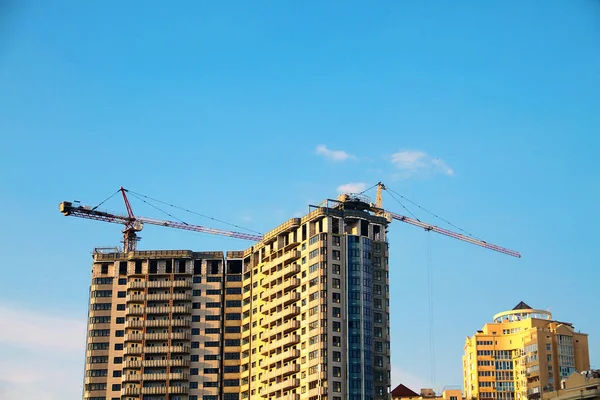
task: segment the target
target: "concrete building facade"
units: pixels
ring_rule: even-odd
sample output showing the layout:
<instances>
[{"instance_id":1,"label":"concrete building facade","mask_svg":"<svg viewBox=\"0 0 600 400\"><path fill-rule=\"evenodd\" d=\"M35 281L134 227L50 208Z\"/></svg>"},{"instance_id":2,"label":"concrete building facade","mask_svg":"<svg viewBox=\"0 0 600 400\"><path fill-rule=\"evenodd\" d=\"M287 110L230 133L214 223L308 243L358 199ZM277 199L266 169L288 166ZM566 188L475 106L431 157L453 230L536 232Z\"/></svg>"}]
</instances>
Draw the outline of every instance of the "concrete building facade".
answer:
<instances>
[{"instance_id":1,"label":"concrete building facade","mask_svg":"<svg viewBox=\"0 0 600 400\"><path fill-rule=\"evenodd\" d=\"M387 219L371 210L370 200L359 196L347 196L337 200L327 200L315 207L304 217L291 219L266 234L263 240L244 251L216 252L169 251L95 252L93 261L84 389L84 399L99 400L129 399L162 400L236 400L241 399L380 400L389 398L390 374L388 248L386 239Z\"/></svg>"},{"instance_id":2,"label":"concrete building facade","mask_svg":"<svg viewBox=\"0 0 600 400\"><path fill-rule=\"evenodd\" d=\"M497 399L502 400L525 399L539 399L544 392L550 392L556 389L562 380L576 371L588 370L590 366L587 334L576 332L572 324L554 320L548 311L534 309L521 301L514 309L495 315L492 323L488 323L473 336L467 337L464 349L463 368L465 394L467 399Z\"/></svg>"}]
</instances>

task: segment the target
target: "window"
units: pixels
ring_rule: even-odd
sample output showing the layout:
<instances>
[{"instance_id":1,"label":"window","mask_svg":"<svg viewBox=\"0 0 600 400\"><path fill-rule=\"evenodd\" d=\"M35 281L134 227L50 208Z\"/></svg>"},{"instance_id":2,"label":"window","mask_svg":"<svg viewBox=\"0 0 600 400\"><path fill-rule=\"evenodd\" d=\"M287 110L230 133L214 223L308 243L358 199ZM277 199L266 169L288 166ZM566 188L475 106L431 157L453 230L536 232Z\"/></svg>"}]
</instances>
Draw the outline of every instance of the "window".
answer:
<instances>
[{"instance_id":1,"label":"window","mask_svg":"<svg viewBox=\"0 0 600 400\"><path fill-rule=\"evenodd\" d=\"M241 307L241 300L227 300L226 303L226 307Z\"/></svg>"},{"instance_id":2,"label":"window","mask_svg":"<svg viewBox=\"0 0 600 400\"><path fill-rule=\"evenodd\" d=\"M240 358L240 353L236 352L225 352L224 355L224 359L227 360L239 360Z\"/></svg>"},{"instance_id":3,"label":"window","mask_svg":"<svg viewBox=\"0 0 600 400\"><path fill-rule=\"evenodd\" d=\"M333 303L340 303L341 301L341 294L339 293L333 293L332 295L332 299Z\"/></svg>"},{"instance_id":4,"label":"window","mask_svg":"<svg viewBox=\"0 0 600 400\"><path fill-rule=\"evenodd\" d=\"M92 291L91 296L92 297L111 297L112 295L112 290L95 290L97 291Z\"/></svg>"},{"instance_id":5,"label":"window","mask_svg":"<svg viewBox=\"0 0 600 400\"><path fill-rule=\"evenodd\" d=\"M332 270L333 274L338 274L338 276L341 272L341 268L339 264L332 264Z\"/></svg>"},{"instance_id":6,"label":"window","mask_svg":"<svg viewBox=\"0 0 600 400\"><path fill-rule=\"evenodd\" d=\"M191 342L191 348L199 348L199 342Z\"/></svg>"},{"instance_id":7,"label":"window","mask_svg":"<svg viewBox=\"0 0 600 400\"><path fill-rule=\"evenodd\" d=\"M333 391L336 392L341 392L341 382L335 381L333 381Z\"/></svg>"},{"instance_id":8,"label":"window","mask_svg":"<svg viewBox=\"0 0 600 400\"><path fill-rule=\"evenodd\" d=\"M333 317L339 317L337 318L341 317L341 309L337 307L333 307L332 313Z\"/></svg>"},{"instance_id":9,"label":"window","mask_svg":"<svg viewBox=\"0 0 600 400\"><path fill-rule=\"evenodd\" d=\"M208 321L218 321L222 318L219 317L221 316L217 314L218 315L205 315L205 320Z\"/></svg>"},{"instance_id":10,"label":"window","mask_svg":"<svg viewBox=\"0 0 600 400\"><path fill-rule=\"evenodd\" d=\"M124 337L124 330L119 330L115 331L115 336L118 337Z\"/></svg>"},{"instance_id":11,"label":"window","mask_svg":"<svg viewBox=\"0 0 600 400\"><path fill-rule=\"evenodd\" d=\"M127 283L127 278L119 278L118 281L118 285L123 285Z\"/></svg>"},{"instance_id":12,"label":"window","mask_svg":"<svg viewBox=\"0 0 600 400\"><path fill-rule=\"evenodd\" d=\"M240 333L241 331L241 327L239 326L226 326L225 329L225 333Z\"/></svg>"},{"instance_id":13,"label":"window","mask_svg":"<svg viewBox=\"0 0 600 400\"><path fill-rule=\"evenodd\" d=\"M198 328L192 328L191 331L191 335L200 335L200 329Z\"/></svg>"},{"instance_id":14,"label":"window","mask_svg":"<svg viewBox=\"0 0 600 400\"><path fill-rule=\"evenodd\" d=\"M201 317L198 315L193 315L192 318L192 322L199 322L201 321Z\"/></svg>"},{"instance_id":15,"label":"window","mask_svg":"<svg viewBox=\"0 0 600 400\"><path fill-rule=\"evenodd\" d=\"M91 309L94 310L111 310L111 303L93 303Z\"/></svg>"},{"instance_id":16,"label":"window","mask_svg":"<svg viewBox=\"0 0 600 400\"><path fill-rule=\"evenodd\" d=\"M332 255L333 260L340 260L341 258L341 252L338 250L333 250Z\"/></svg>"},{"instance_id":17,"label":"window","mask_svg":"<svg viewBox=\"0 0 600 400\"><path fill-rule=\"evenodd\" d=\"M195 309L200 309L201 307L201 303L199 302L193 302L192 304L192 308ZM208 308L208 304L207 302L207 306Z\"/></svg>"},{"instance_id":18,"label":"window","mask_svg":"<svg viewBox=\"0 0 600 400\"><path fill-rule=\"evenodd\" d=\"M341 377L341 367L338 367L334 366L333 369L333 376L336 377Z\"/></svg>"},{"instance_id":19,"label":"window","mask_svg":"<svg viewBox=\"0 0 600 400\"><path fill-rule=\"evenodd\" d=\"M124 291L118 291L118 296L116 297L121 298L125 298L126 296L126 292Z\"/></svg>"},{"instance_id":20,"label":"window","mask_svg":"<svg viewBox=\"0 0 600 400\"><path fill-rule=\"evenodd\" d=\"M332 285L334 289L340 289L341 287L341 280L336 278L333 278L332 281Z\"/></svg>"},{"instance_id":21,"label":"window","mask_svg":"<svg viewBox=\"0 0 600 400\"><path fill-rule=\"evenodd\" d=\"M333 361L336 362L341 362L341 352L335 351L334 351L332 355L333 357Z\"/></svg>"},{"instance_id":22,"label":"window","mask_svg":"<svg viewBox=\"0 0 600 400\"><path fill-rule=\"evenodd\" d=\"M115 357L113 361L114 364L122 364L122 357Z\"/></svg>"},{"instance_id":23,"label":"window","mask_svg":"<svg viewBox=\"0 0 600 400\"><path fill-rule=\"evenodd\" d=\"M112 387L112 391L120 391L121 389L121 385L119 384L113 384Z\"/></svg>"},{"instance_id":24,"label":"window","mask_svg":"<svg viewBox=\"0 0 600 400\"><path fill-rule=\"evenodd\" d=\"M241 313L226 313L226 320L241 320Z\"/></svg>"},{"instance_id":25,"label":"window","mask_svg":"<svg viewBox=\"0 0 600 400\"><path fill-rule=\"evenodd\" d=\"M337 321L333 321L332 326L332 330L335 332L340 332L341 330L341 323Z\"/></svg>"},{"instance_id":26,"label":"window","mask_svg":"<svg viewBox=\"0 0 600 400\"><path fill-rule=\"evenodd\" d=\"M196 289L192 291L192 295L195 296L201 296L201 290L196 290Z\"/></svg>"},{"instance_id":27,"label":"window","mask_svg":"<svg viewBox=\"0 0 600 400\"><path fill-rule=\"evenodd\" d=\"M211 276L207 277L207 282L214 283L218 282L222 282L222 280L220 276Z\"/></svg>"},{"instance_id":28,"label":"window","mask_svg":"<svg viewBox=\"0 0 600 400\"><path fill-rule=\"evenodd\" d=\"M190 368L190 375L198 375L198 368Z\"/></svg>"},{"instance_id":29,"label":"window","mask_svg":"<svg viewBox=\"0 0 600 400\"><path fill-rule=\"evenodd\" d=\"M114 349L117 350L123 350L123 344L121 343L117 343L114 345Z\"/></svg>"},{"instance_id":30,"label":"window","mask_svg":"<svg viewBox=\"0 0 600 400\"><path fill-rule=\"evenodd\" d=\"M124 311L126 308L125 304L117 304L117 308L115 308L119 311Z\"/></svg>"},{"instance_id":31,"label":"window","mask_svg":"<svg viewBox=\"0 0 600 400\"><path fill-rule=\"evenodd\" d=\"M121 377L122 375L122 371L120 370L114 370L113 373L113 377Z\"/></svg>"},{"instance_id":32,"label":"window","mask_svg":"<svg viewBox=\"0 0 600 400\"><path fill-rule=\"evenodd\" d=\"M124 324L125 320L125 318L123 317L117 317L116 319L116 323L119 324Z\"/></svg>"},{"instance_id":33,"label":"window","mask_svg":"<svg viewBox=\"0 0 600 400\"><path fill-rule=\"evenodd\" d=\"M219 334L220 332L220 328L206 328L205 330L205 334Z\"/></svg>"},{"instance_id":34,"label":"window","mask_svg":"<svg viewBox=\"0 0 600 400\"><path fill-rule=\"evenodd\" d=\"M242 292L242 288L227 288L226 290L226 294L241 294Z\"/></svg>"},{"instance_id":35,"label":"window","mask_svg":"<svg viewBox=\"0 0 600 400\"><path fill-rule=\"evenodd\" d=\"M551 351L551 344L549 343L546 344L546 349L547 351Z\"/></svg>"},{"instance_id":36,"label":"window","mask_svg":"<svg viewBox=\"0 0 600 400\"><path fill-rule=\"evenodd\" d=\"M200 276L194 276L193 279L193 283L202 283L202 277Z\"/></svg>"},{"instance_id":37,"label":"window","mask_svg":"<svg viewBox=\"0 0 600 400\"><path fill-rule=\"evenodd\" d=\"M336 347L341 347L341 337L337 336L333 336L332 338L333 346Z\"/></svg>"}]
</instances>

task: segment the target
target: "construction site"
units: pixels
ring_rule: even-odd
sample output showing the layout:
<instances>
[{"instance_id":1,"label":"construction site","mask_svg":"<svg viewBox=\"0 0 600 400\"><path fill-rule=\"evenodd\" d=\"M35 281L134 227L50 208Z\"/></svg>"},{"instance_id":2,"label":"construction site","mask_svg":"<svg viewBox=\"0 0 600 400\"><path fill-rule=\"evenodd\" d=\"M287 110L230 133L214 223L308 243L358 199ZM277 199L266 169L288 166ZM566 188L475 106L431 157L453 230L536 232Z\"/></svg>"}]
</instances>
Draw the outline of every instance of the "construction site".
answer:
<instances>
[{"instance_id":1,"label":"construction site","mask_svg":"<svg viewBox=\"0 0 600 400\"><path fill-rule=\"evenodd\" d=\"M123 196L128 215L120 215L99 211L100 204L94 207L66 201L59 205L64 215L124 225L122 248L97 248L93 254L83 399L91 400L237 400L241 399L378 400L389 399L391 391L390 310L389 270L394 261L389 259L387 233L390 222L397 221L515 257L522 256L517 252L399 214L384 210L381 194L389 188L378 182L375 202L364 194L343 194L310 207L306 215L288 220L263 235L214 229L185 223L136 216L127 195L132 193L123 188L114 193ZM145 224L243 239L252 243L246 249L230 251L139 250L139 234Z\"/></svg>"}]
</instances>

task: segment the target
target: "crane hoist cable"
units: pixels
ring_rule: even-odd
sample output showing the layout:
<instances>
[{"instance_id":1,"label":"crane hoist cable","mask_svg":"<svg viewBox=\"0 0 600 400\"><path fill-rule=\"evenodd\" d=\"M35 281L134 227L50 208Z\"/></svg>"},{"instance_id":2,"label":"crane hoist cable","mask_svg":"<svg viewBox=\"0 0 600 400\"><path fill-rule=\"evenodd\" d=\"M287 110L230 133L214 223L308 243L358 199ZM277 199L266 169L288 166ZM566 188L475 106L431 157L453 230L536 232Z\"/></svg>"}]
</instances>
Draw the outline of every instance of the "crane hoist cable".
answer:
<instances>
[{"instance_id":1,"label":"crane hoist cable","mask_svg":"<svg viewBox=\"0 0 600 400\"><path fill-rule=\"evenodd\" d=\"M393 193L397 195L403 199L414 205L420 209L437 218L451 226L455 228L469 236L479 240L482 240L477 238L470 233L464 230L456 225L436 214L428 210L416 203L407 198L401 194L394 191L388 187L386 187L386 190L391 194Z\"/></svg>"},{"instance_id":2,"label":"crane hoist cable","mask_svg":"<svg viewBox=\"0 0 600 400\"><path fill-rule=\"evenodd\" d=\"M96 206L92 208L92 212L93 211L97 209L103 204L117 194L120 193L121 190L120 189L118 190L110 196Z\"/></svg>"},{"instance_id":3,"label":"crane hoist cable","mask_svg":"<svg viewBox=\"0 0 600 400\"><path fill-rule=\"evenodd\" d=\"M433 273L431 243L431 232L427 230L427 243L426 248L427 268L426 266L427 274L427 286L429 329L430 361L431 375L432 387L435 388L436 374L435 347L435 329L434 308L433 293L434 295L433 284Z\"/></svg>"},{"instance_id":4,"label":"crane hoist cable","mask_svg":"<svg viewBox=\"0 0 600 400\"><path fill-rule=\"evenodd\" d=\"M251 229L234 224L215 218L206 215L172 204L138 193L134 192L128 189L127 192L135 196L139 199L138 195L139 196L144 198L148 200L154 201L180 210L212 220L218 222L234 227L262 235L262 233Z\"/></svg>"}]
</instances>

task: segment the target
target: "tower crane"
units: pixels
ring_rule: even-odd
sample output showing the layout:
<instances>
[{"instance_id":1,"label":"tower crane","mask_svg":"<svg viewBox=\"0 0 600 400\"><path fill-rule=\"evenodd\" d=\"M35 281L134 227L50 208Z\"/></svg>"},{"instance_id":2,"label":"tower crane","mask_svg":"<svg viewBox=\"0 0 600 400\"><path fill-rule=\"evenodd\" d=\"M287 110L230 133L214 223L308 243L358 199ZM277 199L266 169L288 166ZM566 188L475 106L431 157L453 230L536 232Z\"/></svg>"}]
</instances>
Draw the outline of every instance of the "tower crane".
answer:
<instances>
[{"instance_id":1,"label":"tower crane","mask_svg":"<svg viewBox=\"0 0 600 400\"><path fill-rule=\"evenodd\" d=\"M263 236L232 231L222 230L179 222L153 219L134 215L133 211L126 193L128 190L122 187L119 190L123 197L128 215L126 216L99 211L89 206L75 206L70 202L65 201L59 204L59 210L66 216L72 216L125 225L123 243L125 252L136 251L139 238L137 232L142 230L144 224L148 224L186 230L190 231L201 232L247 240L258 241L262 240Z\"/></svg>"},{"instance_id":2,"label":"tower crane","mask_svg":"<svg viewBox=\"0 0 600 400\"><path fill-rule=\"evenodd\" d=\"M382 190L388 190L383 183L379 182L377 185L377 193L375 207L371 210L376 213L383 214L389 221L396 220L415 226L423 228L427 231L431 231L460 240L518 258L521 258L521 253L492 244L445 229L402 215L383 210L382 205Z\"/></svg>"},{"instance_id":3,"label":"tower crane","mask_svg":"<svg viewBox=\"0 0 600 400\"><path fill-rule=\"evenodd\" d=\"M59 204L59 211L65 215L125 225L123 235L124 252L135 251L140 237L136 234L143 229L144 224L148 224L224 236L257 242L262 240L264 236L253 234L223 230L173 221L161 220L134 215L131 205L127 196L128 190L122 187L120 189L127 211L127 215L119 215L97 210L96 207L79 205L74 206L72 202L65 201ZM402 215L387 211L382 208L382 190L387 190L384 184L378 183L376 202L369 208L373 213L384 216L389 221L396 220L431 231L508 255L520 258L520 253L445 229Z\"/></svg>"}]
</instances>

